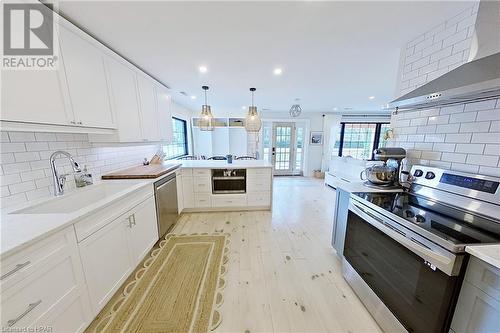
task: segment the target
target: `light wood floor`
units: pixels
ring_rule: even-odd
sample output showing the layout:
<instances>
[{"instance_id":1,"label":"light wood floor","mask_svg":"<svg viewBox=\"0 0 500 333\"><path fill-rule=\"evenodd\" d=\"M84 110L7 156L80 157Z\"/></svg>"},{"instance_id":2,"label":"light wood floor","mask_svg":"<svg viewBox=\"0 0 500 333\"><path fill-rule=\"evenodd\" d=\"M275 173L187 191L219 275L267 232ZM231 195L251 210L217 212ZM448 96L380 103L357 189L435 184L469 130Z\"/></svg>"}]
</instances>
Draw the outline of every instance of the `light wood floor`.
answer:
<instances>
[{"instance_id":1,"label":"light wood floor","mask_svg":"<svg viewBox=\"0 0 500 333\"><path fill-rule=\"evenodd\" d=\"M221 309L223 320L216 332L381 332L377 325L341 276L341 266L330 243L335 192L323 186L321 180L298 177L276 177L274 181L274 211L248 212L199 213L183 214L175 228L174 233L194 233L220 231L229 232L231 236L229 271L226 276L227 285L224 291L224 303Z\"/></svg>"}]
</instances>

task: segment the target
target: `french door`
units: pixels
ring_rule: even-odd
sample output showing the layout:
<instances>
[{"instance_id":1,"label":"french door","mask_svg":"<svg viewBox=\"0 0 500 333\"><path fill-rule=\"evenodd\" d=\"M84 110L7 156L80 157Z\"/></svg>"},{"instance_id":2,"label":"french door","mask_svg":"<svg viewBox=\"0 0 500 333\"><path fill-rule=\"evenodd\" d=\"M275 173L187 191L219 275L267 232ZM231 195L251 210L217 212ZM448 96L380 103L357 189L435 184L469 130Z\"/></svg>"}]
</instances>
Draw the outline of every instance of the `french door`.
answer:
<instances>
[{"instance_id":1,"label":"french door","mask_svg":"<svg viewBox=\"0 0 500 333\"><path fill-rule=\"evenodd\" d=\"M272 143L272 161L274 168L274 174L279 175L291 175L295 174L295 155L296 151L295 147L296 137L296 130L295 123L273 122Z\"/></svg>"}]
</instances>

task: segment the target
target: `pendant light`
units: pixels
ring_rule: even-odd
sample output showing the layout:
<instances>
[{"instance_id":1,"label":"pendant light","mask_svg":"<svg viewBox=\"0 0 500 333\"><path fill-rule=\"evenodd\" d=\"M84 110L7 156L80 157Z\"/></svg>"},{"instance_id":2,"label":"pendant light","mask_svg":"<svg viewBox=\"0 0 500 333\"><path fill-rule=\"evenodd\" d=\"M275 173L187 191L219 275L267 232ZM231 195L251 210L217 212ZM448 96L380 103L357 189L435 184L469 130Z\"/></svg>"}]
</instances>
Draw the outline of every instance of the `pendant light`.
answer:
<instances>
[{"instance_id":1,"label":"pendant light","mask_svg":"<svg viewBox=\"0 0 500 333\"><path fill-rule=\"evenodd\" d=\"M248 113L246 117L245 123L245 127L247 132L259 132L261 128L262 123L259 114L258 116L257 108L254 104L254 93L256 90L256 88L250 88L250 89L252 96L252 104L249 108Z\"/></svg>"},{"instance_id":2,"label":"pendant light","mask_svg":"<svg viewBox=\"0 0 500 333\"><path fill-rule=\"evenodd\" d=\"M214 130L213 121L213 114L212 114L210 105L208 105L207 100L207 90L210 88L207 86L202 86L203 91L204 90L205 99L205 103L206 104L202 105L201 115L198 121L198 126L200 130L206 131L210 131Z\"/></svg>"},{"instance_id":3,"label":"pendant light","mask_svg":"<svg viewBox=\"0 0 500 333\"><path fill-rule=\"evenodd\" d=\"M295 104L292 105L289 111L291 117L297 117L301 114L302 110L300 104L300 99L298 98L295 99Z\"/></svg>"}]
</instances>

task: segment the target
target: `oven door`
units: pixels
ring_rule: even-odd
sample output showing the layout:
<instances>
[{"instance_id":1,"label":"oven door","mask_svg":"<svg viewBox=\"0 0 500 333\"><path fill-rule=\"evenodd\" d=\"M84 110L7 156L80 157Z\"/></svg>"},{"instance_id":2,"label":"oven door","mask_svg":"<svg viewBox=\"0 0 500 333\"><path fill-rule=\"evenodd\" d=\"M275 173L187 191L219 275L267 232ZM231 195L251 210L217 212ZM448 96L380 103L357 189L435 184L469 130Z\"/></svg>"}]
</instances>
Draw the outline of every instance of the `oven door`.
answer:
<instances>
[{"instance_id":1,"label":"oven door","mask_svg":"<svg viewBox=\"0 0 500 333\"><path fill-rule=\"evenodd\" d=\"M463 269L459 269L460 275L456 271L456 264L462 261L462 257L457 257L436 245L432 246L429 241L423 238L370 208L352 200L349 207L344 253L345 260L407 331L412 332L447 332L449 327L463 275Z\"/></svg>"}]
</instances>

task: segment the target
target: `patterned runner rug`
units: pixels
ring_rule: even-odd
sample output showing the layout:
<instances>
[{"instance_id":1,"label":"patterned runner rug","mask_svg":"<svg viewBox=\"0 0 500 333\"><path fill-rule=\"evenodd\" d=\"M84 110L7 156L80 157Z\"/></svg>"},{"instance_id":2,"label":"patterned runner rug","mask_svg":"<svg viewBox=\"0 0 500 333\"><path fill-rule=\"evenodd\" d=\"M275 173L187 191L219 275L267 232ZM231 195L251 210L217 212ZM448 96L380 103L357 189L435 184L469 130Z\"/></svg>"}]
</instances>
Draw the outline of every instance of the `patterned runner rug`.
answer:
<instances>
[{"instance_id":1,"label":"patterned runner rug","mask_svg":"<svg viewBox=\"0 0 500 333\"><path fill-rule=\"evenodd\" d=\"M224 276L228 259L228 248L229 240L227 234L201 235L169 235L154 248L141 267L135 271L133 275L121 290L117 292L88 328L87 332L204 332L215 329L220 323L222 318L218 309L222 305L223 299L221 291L225 285Z\"/></svg>"}]
</instances>

